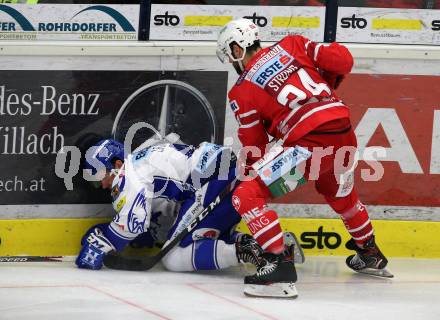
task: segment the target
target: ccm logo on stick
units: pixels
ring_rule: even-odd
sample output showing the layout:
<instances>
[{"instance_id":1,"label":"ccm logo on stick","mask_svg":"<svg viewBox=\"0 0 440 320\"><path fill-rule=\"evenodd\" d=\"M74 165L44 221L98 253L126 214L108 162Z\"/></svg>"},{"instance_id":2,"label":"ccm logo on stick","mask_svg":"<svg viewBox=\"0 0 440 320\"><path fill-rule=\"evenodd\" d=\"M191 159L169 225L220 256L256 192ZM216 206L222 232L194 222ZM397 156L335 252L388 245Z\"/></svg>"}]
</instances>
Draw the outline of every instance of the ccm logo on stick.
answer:
<instances>
[{"instance_id":1,"label":"ccm logo on stick","mask_svg":"<svg viewBox=\"0 0 440 320\"><path fill-rule=\"evenodd\" d=\"M301 234L301 242L302 240L301 246L306 249L311 249L317 247L318 249L322 249L326 247L330 249L334 249L338 248L341 244L342 240L340 235L334 232L323 232L323 226L320 226L317 232L305 232Z\"/></svg>"}]
</instances>

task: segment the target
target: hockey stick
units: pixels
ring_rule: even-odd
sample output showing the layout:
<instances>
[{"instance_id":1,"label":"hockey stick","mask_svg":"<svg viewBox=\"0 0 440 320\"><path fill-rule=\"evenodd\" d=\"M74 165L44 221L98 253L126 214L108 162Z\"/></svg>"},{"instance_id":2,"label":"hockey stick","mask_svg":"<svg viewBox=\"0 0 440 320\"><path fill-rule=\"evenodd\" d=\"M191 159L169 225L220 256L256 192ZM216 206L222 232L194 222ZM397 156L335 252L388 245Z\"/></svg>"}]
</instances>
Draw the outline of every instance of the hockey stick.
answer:
<instances>
[{"instance_id":1,"label":"hockey stick","mask_svg":"<svg viewBox=\"0 0 440 320\"><path fill-rule=\"evenodd\" d=\"M173 239L164 246L158 254L153 256L133 257L125 257L111 253L105 256L103 261L105 266L111 269L134 271L143 271L151 269L154 266L169 252L187 235L195 229L203 220L226 196L234 187L238 179L236 178L229 183L227 187L203 210L194 216L194 217L187 227Z\"/></svg>"},{"instance_id":2,"label":"hockey stick","mask_svg":"<svg viewBox=\"0 0 440 320\"><path fill-rule=\"evenodd\" d=\"M62 262L62 256L0 256L0 262Z\"/></svg>"}]
</instances>

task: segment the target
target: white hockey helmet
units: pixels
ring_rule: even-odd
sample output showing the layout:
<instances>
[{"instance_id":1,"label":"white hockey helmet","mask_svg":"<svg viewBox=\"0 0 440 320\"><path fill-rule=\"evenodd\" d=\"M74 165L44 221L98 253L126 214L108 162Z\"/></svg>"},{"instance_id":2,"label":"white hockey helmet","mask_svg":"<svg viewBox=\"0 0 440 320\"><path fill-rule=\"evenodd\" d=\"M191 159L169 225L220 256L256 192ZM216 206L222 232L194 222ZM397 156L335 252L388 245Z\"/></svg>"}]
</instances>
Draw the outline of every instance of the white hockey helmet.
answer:
<instances>
[{"instance_id":1,"label":"white hockey helmet","mask_svg":"<svg viewBox=\"0 0 440 320\"><path fill-rule=\"evenodd\" d=\"M244 18L231 21L227 24L220 30L217 42L217 55L221 62L225 63L229 62L229 58L232 61L242 61L246 53L246 48L254 44L255 41L260 40L258 27L250 20ZM243 53L241 57L235 58L232 53L231 46L234 42L238 45L243 49Z\"/></svg>"}]
</instances>

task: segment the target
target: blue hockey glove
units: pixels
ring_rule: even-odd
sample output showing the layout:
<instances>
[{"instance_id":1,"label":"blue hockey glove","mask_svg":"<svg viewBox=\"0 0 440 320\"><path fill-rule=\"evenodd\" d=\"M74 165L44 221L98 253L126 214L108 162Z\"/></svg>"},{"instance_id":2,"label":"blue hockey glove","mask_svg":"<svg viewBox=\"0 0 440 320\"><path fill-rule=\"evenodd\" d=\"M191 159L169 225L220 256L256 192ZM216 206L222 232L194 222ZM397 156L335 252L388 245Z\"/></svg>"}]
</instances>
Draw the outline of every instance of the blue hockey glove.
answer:
<instances>
[{"instance_id":1,"label":"blue hockey glove","mask_svg":"<svg viewBox=\"0 0 440 320\"><path fill-rule=\"evenodd\" d=\"M107 227L108 229L109 223L102 223L94 225L88 229L84 235L81 240L81 246L84 246L87 242L87 240L90 234L93 233L96 228L100 229L101 231L106 230Z\"/></svg>"},{"instance_id":2,"label":"blue hockey glove","mask_svg":"<svg viewBox=\"0 0 440 320\"><path fill-rule=\"evenodd\" d=\"M103 261L105 254L115 249L111 242L105 237L101 229L96 227L89 233L87 238L82 245L83 246L75 262L78 267L81 268L97 270L102 269Z\"/></svg>"}]
</instances>

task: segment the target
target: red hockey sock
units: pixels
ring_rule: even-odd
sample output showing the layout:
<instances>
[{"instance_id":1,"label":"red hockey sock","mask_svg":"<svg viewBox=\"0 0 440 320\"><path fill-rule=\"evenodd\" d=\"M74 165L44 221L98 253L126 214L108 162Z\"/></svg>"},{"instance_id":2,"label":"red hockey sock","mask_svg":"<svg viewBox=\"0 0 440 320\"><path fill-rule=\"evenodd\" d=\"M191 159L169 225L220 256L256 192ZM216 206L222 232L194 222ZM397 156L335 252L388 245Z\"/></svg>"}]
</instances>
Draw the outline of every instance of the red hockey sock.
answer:
<instances>
[{"instance_id":1,"label":"red hockey sock","mask_svg":"<svg viewBox=\"0 0 440 320\"><path fill-rule=\"evenodd\" d=\"M370 221L368 213L364 205L359 201L355 206L348 211L344 212L341 217L348 231L357 244L361 246L374 234L374 230Z\"/></svg>"},{"instance_id":2,"label":"red hockey sock","mask_svg":"<svg viewBox=\"0 0 440 320\"><path fill-rule=\"evenodd\" d=\"M281 253L284 249L283 233L279 223L278 216L276 212L267 208L266 199L268 196L267 191L254 180L250 181L246 181L241 183L234 192L232 199L234 207L246 223L250 231L257 242L264 250L276 254Z\"/></svg>"},{"instance_id":3,"label":"red hockey sock","mask_svg":"<svg viewBox=\"0 0 440 320\"><path fill-rule=\"evenodd\" d=\"M329 204L341 217L347 230L358 245L362 247L365 242L373 235L374 231L373 227L369 218L368 213L364 205L360 202L355 193L352 194L344 198L333 198L330 202L328 198L327 200Z\"/></svg>"}]
</instances>

